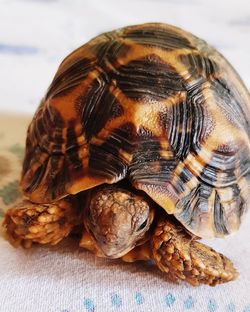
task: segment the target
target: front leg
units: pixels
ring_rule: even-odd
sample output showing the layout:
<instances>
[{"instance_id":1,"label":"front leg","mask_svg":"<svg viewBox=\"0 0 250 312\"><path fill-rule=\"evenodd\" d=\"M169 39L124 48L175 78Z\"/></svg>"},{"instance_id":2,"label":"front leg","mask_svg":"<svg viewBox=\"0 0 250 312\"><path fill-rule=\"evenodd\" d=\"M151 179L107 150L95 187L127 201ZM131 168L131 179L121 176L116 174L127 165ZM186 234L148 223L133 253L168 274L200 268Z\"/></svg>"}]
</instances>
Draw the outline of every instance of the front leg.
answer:
<instances>
[{"instance_id":1,"label":"front leg","mask_svg":"<svg viewBox=\"0 0 250 312\"><path fill-rule=\"evenodd\" d=\"M193 285L206 284L213 286L220 283L224 283L233 280L237 277L237 273L231 261L223 255L217 252L211 248L197 241L197 237L193 236L185 230L183 226L169 217L160 219L152 237L152 243L151 241L153 258L161 271L166 273L174 280L184 280Z\"/></svg>"},{"instance_id":2,"label":"front leg","mask_svg":"<svg viewBox=\"0 0 250 312\"><path fill-rule=\"evenodd\" d=\"M76 202L67 198L51 204L37 204L33 203L28 200L24 200L15 207L10 209L6 212L5 218L3 224L6 234L8 240L15 246L21 245L26 248L30 248L33 242L41 244L49 244L54 245L61 241L64 237L68 236L71 231L78 221Z\"/></svg>"}]
</instances>

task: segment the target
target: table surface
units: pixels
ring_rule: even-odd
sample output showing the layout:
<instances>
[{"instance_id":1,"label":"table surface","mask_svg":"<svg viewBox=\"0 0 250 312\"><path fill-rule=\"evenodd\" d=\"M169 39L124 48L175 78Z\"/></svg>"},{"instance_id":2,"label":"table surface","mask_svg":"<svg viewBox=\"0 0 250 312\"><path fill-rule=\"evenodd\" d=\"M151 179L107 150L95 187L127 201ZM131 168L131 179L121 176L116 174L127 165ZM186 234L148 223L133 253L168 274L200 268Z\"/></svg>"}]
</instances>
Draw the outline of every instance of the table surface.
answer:
<instances>
[{"instance_id":1,"label":"table surface","mask_svg":"<svg viewBox=\"0 0 250 312\"><path fill-rule=\"evenodd\" d=\"M21 165L21 158L27 124L30 118L4 114L3 112L13 112L21 114L33 113L50 82L60 62L68 53L99 33L127 25L151 21L164 22L184 28L203 38L221 51L229 60L240 74L248 87L250 87L250 4L249 0L228 1L200 0L129 0L123 1L111 0L101 1L39 0L7 1L1 0L0 5L0 79L1 86L0 101L0 216L4 214L4 209L18 200L17 186ZM202 311L250 312L250 268L249 264L250 254L250 220L249 215L238 233L224 240L209 241L211 246L216 248L231 258L240 272L239 278L234 282L214 288L205 286L193 288L185 284L176 285L166 282L164 278L154 267L140 264L126 264L119 261L110 261L96 258L89 253L78 249L76 245L69 241L54 247L36 247L27 252L12 248L0 234L0 274L2 281L0 285L0 312L35 312L122 311ZM8 174L3 158L19 161L19 165ZM2 182L7 183L7 188L1 187ZM7 173L3 179L3 171Z\"/></svg>"}]
</instances>

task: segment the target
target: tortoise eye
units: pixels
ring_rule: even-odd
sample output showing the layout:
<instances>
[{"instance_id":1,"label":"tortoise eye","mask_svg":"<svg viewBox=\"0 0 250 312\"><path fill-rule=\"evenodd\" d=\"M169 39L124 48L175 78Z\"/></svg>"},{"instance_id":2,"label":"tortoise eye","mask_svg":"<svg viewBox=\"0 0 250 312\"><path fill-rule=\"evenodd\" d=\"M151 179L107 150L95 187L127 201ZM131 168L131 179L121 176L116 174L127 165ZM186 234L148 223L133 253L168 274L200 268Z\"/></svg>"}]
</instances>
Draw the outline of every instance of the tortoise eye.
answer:
<instances>
[{"instance_id":1,"label":"tortoise eye","mask_svg":"<svg viewBox=\"0 0 250 312\"><path fill-rule=\"evenodd\" d=\"M144 227L145 229L145 227L147 224L147 218L140 226L137 230L137 231L141 231Z\"/></svg>"}]
</instances>

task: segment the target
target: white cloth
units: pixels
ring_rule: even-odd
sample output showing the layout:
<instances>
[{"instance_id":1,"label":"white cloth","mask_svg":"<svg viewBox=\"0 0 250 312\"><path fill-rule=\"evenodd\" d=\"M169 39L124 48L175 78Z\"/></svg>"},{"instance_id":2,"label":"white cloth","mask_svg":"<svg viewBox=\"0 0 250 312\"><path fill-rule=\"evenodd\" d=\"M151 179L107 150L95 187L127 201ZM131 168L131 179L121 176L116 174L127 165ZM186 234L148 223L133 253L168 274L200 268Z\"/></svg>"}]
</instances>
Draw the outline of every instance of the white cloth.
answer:
<instances>
[{"instance_id":1,"label":"white cloth","mask_svg":"<svg viewBox=\"0 0 250 312\"><path fill-rule=\"evenodd\" d=\"M79 251L76 245L68 243L53 247L36 247L26 252L21 249L16 250L0 237L0 312L58 312L67 311L71 312L96 311L104 312L108 311L155 312L171 311L180 312L184 311L233 312L250 312L250 272L249 261L250 257L249 238L250 217L236 235L223 241L218 241L211 244L231 258L240 272L240 276L236 281L215 287L203 286L195 288L185 284L175 285L165 281L163 276L158 270L151 266L142 264L129 264L118 261L110 261L103 259L98 259L88 252L83 250Z\"/></svg>"}]
</instances>

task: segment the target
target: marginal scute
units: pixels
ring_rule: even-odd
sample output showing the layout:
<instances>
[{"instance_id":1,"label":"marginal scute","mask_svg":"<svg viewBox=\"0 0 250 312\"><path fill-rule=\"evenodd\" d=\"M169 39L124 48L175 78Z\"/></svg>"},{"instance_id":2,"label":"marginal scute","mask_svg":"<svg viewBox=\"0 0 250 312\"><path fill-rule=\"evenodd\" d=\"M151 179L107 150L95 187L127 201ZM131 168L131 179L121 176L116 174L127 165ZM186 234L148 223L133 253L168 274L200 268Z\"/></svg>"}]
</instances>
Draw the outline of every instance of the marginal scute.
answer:
<instances>
[{"instance_id":1,"label":"marginal scute","mask_svg":"<svg viewBox=\"0 0 250 312\"><path fill-rule=\"evenodd\" d=\"M197 187L191 190L189 194L182 199L177 205L175 215L183 224L187 228L192 230L192 232L197 234L201 233L204 238L222 237L238 230L242 220L242 218L245 214L247 209L247 204L246 199L243 198L241 192L236 184L226 188L216 189L206 184L200 183Z\"/></svg>"},{"instance_id":2,"label":"marginal scute","mask_svg":"<svg viewBox=\"0 0 250 312\"><path fill-rule=\"evenodd\" d=\"M229 123L234 125L234 127L241 129L245 129L250 128L249 122L246 115L242 105L241 104L241 100L233 91L227 84L227 82L222 79L218 79L213 81L211 85L211 89L213 93L218 108L228 121Z\"/></svg>"},{"instance_id":3,"label":"marginal scute","mask_svg":"<svg viewBox=\"0 0 250 312\"><path fill-rule=\"evenodd\" d=\"M217 51L198 38L178 28L168 25L151 23L129 27L100 35L73 52L62 62L48 91L37 110L28 130L21 185L24 195L34 202L50 202L104 183L115 183L126 177L137 188L144 191L168 212L175 215L189 230L197 235L213 237L226 235L237 229L250 205L249 195L250 187L250 100L249 93L235 71Z\"/></svg>"}]
</instances>

